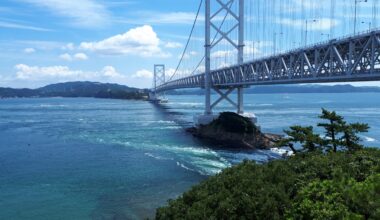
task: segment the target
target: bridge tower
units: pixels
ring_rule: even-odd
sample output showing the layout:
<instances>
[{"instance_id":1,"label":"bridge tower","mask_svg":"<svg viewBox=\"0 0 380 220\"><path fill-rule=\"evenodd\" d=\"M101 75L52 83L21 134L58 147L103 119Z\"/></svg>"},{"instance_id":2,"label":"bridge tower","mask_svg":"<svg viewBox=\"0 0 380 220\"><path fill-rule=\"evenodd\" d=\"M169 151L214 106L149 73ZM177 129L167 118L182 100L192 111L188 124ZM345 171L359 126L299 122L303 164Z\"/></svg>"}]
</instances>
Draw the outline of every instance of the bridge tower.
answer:
<instances>
[{"instance_id":1,"label":"bridge tower","mask_svg":"<svg viewBox=\"0 0 380 220\"><path fill-rule=\"evenodd\" d=\"M211 80L211 51L217 44L228 42L237 53L237 64L243 64L244 60L244 0L232 0L228 1L218 0L206 0L205 3L205 86L204 84L205 92L205 113L196 119L196 124L208 124L218 115L213 115L212 109L222 101L225 100L232 104L237 109L237 113L243 115L250 117L256 124L256 118L252 115L244 114L244 96L243 98L244 86L214 87L213 86ZM235 24L227 30L223 30L223 23L221 26L214 21L222 12L226 13L226 16L230 15L235 20ZM211 90L213 90L220 95L219 99L212 103L211 96ZM233 101L227 96L237 89L237 103ZM219 39L211 41L212 30L217 32L220 36ZM238 4L237 11L231 10L231 5L237 2ZM239 39L231 39L231 33L236 33ZM211 8L215 8L212 13Z\"/></svg>"},{"instance_id":2,"label":"bridge tower","mask_svg":"<svg viewBox=\"0 0 380 220\"><path fill-rule=\"evenodd\" d=\"M164 84L165 82L165 65L161 64L155 64L154 67L153 85L153 90L149 95L149 99L152 101L160 101L160 99L158 97L157 91L157 87Z\"/></svg>"}]
</instances>

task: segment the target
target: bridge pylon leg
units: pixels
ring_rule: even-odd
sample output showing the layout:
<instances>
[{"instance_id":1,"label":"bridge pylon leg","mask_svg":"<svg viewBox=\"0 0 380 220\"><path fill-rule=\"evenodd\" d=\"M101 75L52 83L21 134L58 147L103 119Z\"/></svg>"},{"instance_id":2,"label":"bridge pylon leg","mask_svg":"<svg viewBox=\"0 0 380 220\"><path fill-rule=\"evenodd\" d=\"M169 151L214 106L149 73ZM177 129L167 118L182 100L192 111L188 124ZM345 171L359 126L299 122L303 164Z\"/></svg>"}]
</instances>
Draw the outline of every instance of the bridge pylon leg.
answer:
<instances>
[{"instance_id":1,"label":"bridge pylon leg","mask_svg":"<svg viewBox=\"0 0 380 220\"><path fill-rule=\"evenodd\" d=\"M239 114L243 114L244 112L244 89L243 87L239 87L237 90L237 97L238 95L237 100L238 100L237 107L238 107L237 109L237 113Z\"/></svg>"},{"instance_id":2,"label":"bridge pylon leg","mask_svg":"<svg viewBox=\"0 0 380 220\"><path fill-rule=\"evenodd\" d=\"M214 7L211 7L212 0L205 0L205 75L204 79L205 97L205 110L204 115L196 116L195 122L197 125L208 124L219 115L213 115L212 111L215 106L222 101L225 100L232 104L237 109L237 113L250 118L256 123L256 117L252 114L244 114L244 87L241 86L237 87L217 88L213 87L211 72L211 49L223 40L229 43L237 52L238 64L244 64L244 49L245 45L244 40L244 0L214 1L218 3ZM236 19L237 25L231 27L226 31L222 30L222 26L213 20L224 8L230 16ZM230 33L234 32L238 35L238 39L231 39L230 34L221 34L220 39L221 40L211 41L211 30L221 33ZM211 91L212 89L221 96L213 104L211 101ZM228 96L233 90L237 89L237 102L232 101ZM231 10L231 7L236 1L239 6L236 10ZM210 9L213 8L214 12Z\"/></svg>"},{"instance_id":3,"label":"bridge pylon leg","mask_svg":"<svg viewBox=\"0 0 380 220\"><path fill-rule=\"evenodd\" d=\"M157 92L157 88L162 85L165 84L166 81L165 76L165 65L163 64L155 64L154 67L153 86L153 87L149 94L149 99L150 101L159 102L160 100L159 95Z\"/></svg>"}]
</instances>

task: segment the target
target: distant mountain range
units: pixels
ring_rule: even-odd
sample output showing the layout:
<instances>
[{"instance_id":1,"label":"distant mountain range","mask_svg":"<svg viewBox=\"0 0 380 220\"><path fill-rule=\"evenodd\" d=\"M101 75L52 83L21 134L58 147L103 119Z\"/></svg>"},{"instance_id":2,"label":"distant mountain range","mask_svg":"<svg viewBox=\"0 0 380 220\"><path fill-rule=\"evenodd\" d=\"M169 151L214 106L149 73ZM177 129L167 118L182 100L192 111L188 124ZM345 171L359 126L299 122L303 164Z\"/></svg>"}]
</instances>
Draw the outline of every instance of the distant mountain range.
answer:
<instances>
[{"instance_id":1,"label":"distant mountain range","mask_svg":"<svg viewBox=\"0 0 380 220\"><path fill-rule=\"evenodd\" d=\"M148 94L148 90L139 89L121 85L115 84L104 83L90 82L68 82L66 83L62 83L54 84L43 87L36 89L20 89L4 88L0 88L0 98L25 97L85 97L104 98L127 99L144 99Z\"/></svg>"},{"instance_id":2,"label":"distant mountain range","mask_svg":"<svg viewBox=\"0 0 380 220\"><path fill-rule=\"evenodd\" d=\"M104 98L127 99L144 99L148 96L149 90L147 89L139 89L117 84L90 82L69 82L63 83L53 84L36 89L24 89L0 88L0 98L27 97L85 97ZM335 85L331 86L323 85L272 85L270 86L256 86L246 89L244 93L253 94L262 94L285 93L364 93L368 92L375 93L380 93L380 87L357 87L350 85ZM204 91L200 89L186 89L184 90L177 90L169 91L165 94L178 95L200 95L204 94Z\"/></svg>"},{"instance_id":3,"label":"distant mountain range","mask_svg":"<svg viewBox=\"0 0 380 220\"><path fill-rule=\"evenodd\" d=\"M245 89L245 94L263 94L286 93L380 93L380 87L357 87L350 85L331 85L333 86L327 85L267 85L265 86L256 86ZM204 94L204 91L200 89L185 89L187 90L182 90L168 91L167 94L172 95L200 95Z\"/></svg>"}]
</instances>

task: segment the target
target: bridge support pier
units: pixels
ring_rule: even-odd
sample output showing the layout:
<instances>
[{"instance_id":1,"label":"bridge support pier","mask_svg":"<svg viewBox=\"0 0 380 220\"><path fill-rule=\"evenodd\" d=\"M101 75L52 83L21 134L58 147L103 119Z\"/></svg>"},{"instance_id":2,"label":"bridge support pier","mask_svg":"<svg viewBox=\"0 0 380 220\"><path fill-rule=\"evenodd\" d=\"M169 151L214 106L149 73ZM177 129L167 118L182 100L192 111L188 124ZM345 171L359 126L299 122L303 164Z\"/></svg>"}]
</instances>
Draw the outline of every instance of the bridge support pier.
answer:
<instances>
[{"instance_id":1,"label":"bridge support pier","mask_svg":"<svg viewBox=\"0 0 380 220\"><path fill-rule=\"evenodd\" d=\"M211 49L217 44L223 40L231 45L237 52L237 61L240 65L244 63L244 11L244 0L218 1L217 7L221 8L213 13L211 13L211 0L206 0L205 3L205 75L204 79L205 97L205 111L204 115L196 116L195 121L196 125L203 125L211 122L219 116L212 113L213 108L222 101L225 100L235 107L237 109L237 113L243 116L251 119L253 123L257 123L257 120L254 114L244 114L244 87L242 86L235 87L217 88L213 87L211 80ZM236 19L237 25L236 25L226 32L221 29L221 27L218 28L219 24L214 22L213 20L224 8L230 16ZM220 40L211 41L211 29L221 34ZM211 89L221 96L213 103L211 101ZM228 96L237 88L237 102L232 101ZM230 33L235 31L238 35L238 40L237 42L231 39L229 35L224 33ZM231 6L234 2L238 2L239 7L238 7L237 11L230 10Z\"/></svg>"},{"instance_id":2,"label":"bridge support pier","mask_svg":"<svg viewBox=\"0 0 380 220\"><path fill-rule=\"evenodd\" d=\"M251 113L245 113L244 110L244 99L243 101L244 95L244 87L228 87L224 88L213 88L213 89L220 97L216 100L213 102L211 102L211 95L207 95L207 91L206 94L206 98L207 100L207 96L209 97L209 104L210 102L209 108L205 108L209 110L207 111L206 111L204 115L198 115L194 117L194 121L196 125L205 125L210 123L220 115L218 114L213 114L213 110L218 104L224 100L231 104L237 111L235 112L238 114L244 117L250 118L253 123L255 124L257 123L257 119L255 115ZM234 90L237 90L237 102L234 102L229 96Z\"/></svg>"}]
</instances>

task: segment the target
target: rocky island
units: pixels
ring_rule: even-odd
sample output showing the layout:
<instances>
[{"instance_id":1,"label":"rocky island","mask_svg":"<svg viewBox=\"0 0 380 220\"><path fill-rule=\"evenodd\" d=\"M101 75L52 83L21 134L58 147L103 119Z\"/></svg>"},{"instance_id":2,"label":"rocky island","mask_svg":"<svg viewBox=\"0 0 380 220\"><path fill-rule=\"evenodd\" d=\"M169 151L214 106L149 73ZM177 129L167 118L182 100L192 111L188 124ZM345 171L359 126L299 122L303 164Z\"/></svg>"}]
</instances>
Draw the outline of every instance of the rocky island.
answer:
<instances>
[{"instance_id":1,"label":"rocky island","mask_svg":"<svg viewBox=\"0 0 380 220\"><path fill-rule=\"evenodd\" d=\"M248 118L246 118L238 114L231 112L224 112L219 115L219 117L207 125L201 125L187 129L192 135L196 137L220 145L231 148L262 149L269 149L275 147L275 142L279 141L282 136L273 134L262 133L258 127Z\"/></svg>"}]
</instances>

